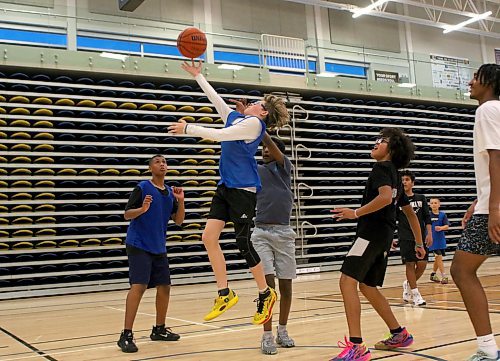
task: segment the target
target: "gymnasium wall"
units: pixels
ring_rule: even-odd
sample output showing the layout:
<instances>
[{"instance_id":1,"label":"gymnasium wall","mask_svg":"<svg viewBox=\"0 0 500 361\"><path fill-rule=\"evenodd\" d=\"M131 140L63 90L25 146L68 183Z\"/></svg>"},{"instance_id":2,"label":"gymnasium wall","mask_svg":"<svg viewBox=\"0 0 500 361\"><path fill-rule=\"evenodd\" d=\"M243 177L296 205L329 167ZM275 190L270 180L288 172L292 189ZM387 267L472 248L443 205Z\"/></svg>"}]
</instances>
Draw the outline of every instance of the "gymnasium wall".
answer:
<instances>
[{"instance_id":1,"label":"gymnasium wall","mask_svg":"<svg viewBox=\"0 0 500 361\"><path fill-rule=\"evenodd\" d=\"M188 25L194 25L214 34L210 37L219 48L224 46L240 48L244 51L257 51L260 33L267 33L302 38L311 46L310 51L311 56L318 55L318 47L322 57L370 65L372 69L368 76L373 76L373 69L384 70L396 70L401 74L410 74L410 67L415 69L416 83L432 86L429 59L429 53L470 59L472 69L484 62L494 62L495 39L484 39L484 48L479 37L459 32L443 35L440 29L411 24L407 34L404 24L396 21L366 16L354 20L349 13L277 0L213 0L209 1L193 0L180 1L168 0L147 0L133 13L117 10L116 0L59 0L45 1L43 7L32 5L33 1L22 0L18 1L0 1L0 6L13 9L50 12L52 16L24 13L8 13L8 19L0 17L0 21L8 21L13 28L30 28L34 25L44 26L54 31L61 31L67 24L66 15L77 17L75 27L79 33L97 33L104 32L113 37L124 39L147 37L159 43L173 43L180 29ZM401 13L405 13L401 4L388 4ZM352 3L364 4L361 0L348 0ZM450 16L449 21L455 20Z\"/></svg>"}]
</instances>

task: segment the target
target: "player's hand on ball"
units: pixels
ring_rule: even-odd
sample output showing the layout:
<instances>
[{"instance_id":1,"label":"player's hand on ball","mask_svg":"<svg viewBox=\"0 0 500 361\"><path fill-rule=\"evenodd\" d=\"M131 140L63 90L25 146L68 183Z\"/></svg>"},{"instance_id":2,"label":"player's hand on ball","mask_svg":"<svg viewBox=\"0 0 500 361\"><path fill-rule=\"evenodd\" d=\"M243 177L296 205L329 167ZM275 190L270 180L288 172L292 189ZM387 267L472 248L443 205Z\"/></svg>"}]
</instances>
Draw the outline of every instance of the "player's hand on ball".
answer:
<instances>
[{"instance_id":1,"label":"player's hand on ball","mask_svg":"<svg viewBox=\"0 0 500 361\"><path fill-rule=\"evenodd\" d=\"M183 201L184 199L184 192L182 187L173 187L173 194L177 201Z\"/></svg>"},{"instance_id":2,"label":"player's hand on ball","mask_svg":"<svg viewBox=\"0 0 500 361\"><path fill-rule=\"evenodd\" d=\"M349 208L336 208L330 211L333 213L332 218L336 218L338 222L339 221L345 219L356 219L356 216L354 210Z\"/></svg>"},{"instance_id":3,"label":"player's hand on ball","mask_svg":"<svg viewBox=\"0 0 500 361\"><path fill-rule=\"evenodd\" d=\"M143 201L142 208L142 209L144 213L147 212L150 207L151 203L152 203L153 199L151 195L146 195Z\"/></svg>"},{"instance_id":4,"label":"player's hand on ball","mask_svg":"<svg viewBox=\"0 0 500 361\"><path fill-rule=\"evenodd\" d=\"M187 125L186 121L181 119L176 123L173 124L168 127L168 132L172 134L185 134L185 132Z\"/></svg>"},{"instance_id":5,"label":"player's hand on ball","mask_svg":"<svg viewBox=\"0 0 500 361\"><path fill-rule=\"evenodd\" d=\"M200 59L196 65L195 64L194 60L191 60L191 65L187 62L186 61L181 65L182 69L183 69L194 77L201 73L202 67L202 62Z\"/></svg>"}]
</instances>

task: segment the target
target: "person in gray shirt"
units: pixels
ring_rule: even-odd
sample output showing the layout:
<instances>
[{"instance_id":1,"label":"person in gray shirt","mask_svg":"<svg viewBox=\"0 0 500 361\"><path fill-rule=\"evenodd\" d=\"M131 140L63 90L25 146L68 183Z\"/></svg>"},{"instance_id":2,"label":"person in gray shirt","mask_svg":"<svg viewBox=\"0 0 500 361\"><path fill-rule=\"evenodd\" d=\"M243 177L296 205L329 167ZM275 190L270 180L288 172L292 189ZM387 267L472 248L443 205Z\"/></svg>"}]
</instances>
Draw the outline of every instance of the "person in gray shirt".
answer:
<instances>
[{"instance_id":1,"label":"person in gray shirt","mask_svg":"<svg viewBox=\"0 0 500 361\"><path fill-rule=\"evenodd\" d=\"M293 203L293 194L291 188L291 177L292 165L289 159L284 155L286 145L279 138L271 137L266 132L264 136L262 154L263 164L257 166L263 189L257 194L257 211L255 221L255 227L251 237L253 244L263 263L266 280L268 285L273 288L275 287L275 275L278 279L280 295L280 305L279 324L277 328L277 336L274 340L272 329L272 318L264 325L264 332L261 343L261 350L263 354L277 354L277 345L287 348L295 346L294 340L288 336L286 327L290 311L292 299L292 279L296 278L295 243L296 234L290 225L290 220Z\"/></svg>"}]
</instances>

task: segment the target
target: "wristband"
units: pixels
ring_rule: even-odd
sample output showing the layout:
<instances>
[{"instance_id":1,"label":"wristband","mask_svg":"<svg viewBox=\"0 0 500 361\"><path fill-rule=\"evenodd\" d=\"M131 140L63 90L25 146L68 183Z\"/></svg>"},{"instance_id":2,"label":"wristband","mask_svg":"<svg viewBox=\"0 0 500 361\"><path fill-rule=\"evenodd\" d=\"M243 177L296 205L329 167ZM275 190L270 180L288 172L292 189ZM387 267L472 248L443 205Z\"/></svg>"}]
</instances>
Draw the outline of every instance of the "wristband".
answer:
<instances>
[{"instance_id":1,"label":"wristband","mask_svg":"<svg viewBox=\"0 0 500 361\"><path fill-rule=\"evenodd\" d=\"M184 134L188 134L187 133L188 124L186 122L184 129Z\"/></svg>"},{"instance_id":2,"label":"wristband","mask_svg":"<svg viewBox=\"0 0 500 361\"><path fill-rule=\"evenodd\" d=\"M355 218L359 218L359 216L357 214L357 209L355 209L354 212Z\"/></svg>"},{"instance_id":3,"label":"wristband","mask_svg":"<svg viewBox=\"0 0 500 361\"><path fill-rule=\"evenodd\" d=\"M415 248L424 248L424 245L422 244L417 244L416 243Z\"/></svg>"}]
</instances>

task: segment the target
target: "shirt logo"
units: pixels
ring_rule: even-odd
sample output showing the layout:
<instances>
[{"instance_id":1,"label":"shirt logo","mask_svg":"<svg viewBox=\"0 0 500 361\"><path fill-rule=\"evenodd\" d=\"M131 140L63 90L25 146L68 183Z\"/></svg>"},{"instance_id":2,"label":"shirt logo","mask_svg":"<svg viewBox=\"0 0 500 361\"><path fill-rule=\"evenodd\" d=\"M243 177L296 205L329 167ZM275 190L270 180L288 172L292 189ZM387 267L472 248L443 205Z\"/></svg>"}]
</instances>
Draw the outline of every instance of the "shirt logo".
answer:
<instances>
[{"instance_id":1,"label":"shirt logo","mask_svg":"<svg viewBox=\"0 0 500 361\"><path fill-rule=\"evenodd\" d=\"M247 219L248 218L246 214L244 214L239 218L243 219Z\"/></svg>"}]
</instances>

